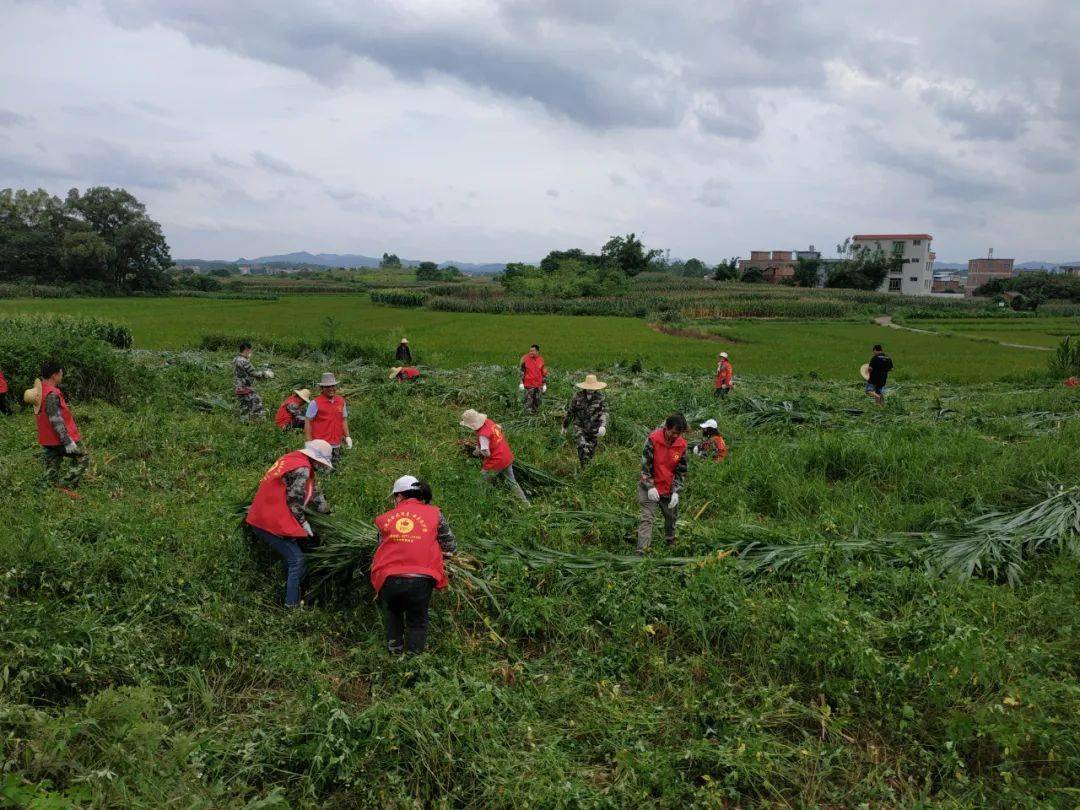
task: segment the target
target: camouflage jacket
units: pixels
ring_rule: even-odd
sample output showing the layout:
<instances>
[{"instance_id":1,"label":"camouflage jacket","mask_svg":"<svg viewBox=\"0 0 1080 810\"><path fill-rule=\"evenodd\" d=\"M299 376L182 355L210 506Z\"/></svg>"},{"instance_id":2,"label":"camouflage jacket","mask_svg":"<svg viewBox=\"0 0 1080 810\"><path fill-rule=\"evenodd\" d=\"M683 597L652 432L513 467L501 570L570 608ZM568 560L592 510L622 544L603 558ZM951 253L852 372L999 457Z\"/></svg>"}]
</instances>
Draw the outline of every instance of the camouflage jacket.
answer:
<instances>
[{"instance_id":1,"label":"camouflage jacket","mask_svg":"<svg viewBox=\"0 0 1080 810\"><path fill-rule=\"evenodd\" d=\"M235 380L235 388L238 392L243 389L252 389L255 379L260 379L265 377L265 372L261 370L257 370L250 360L242 355L237 355L233 361L233 368Z\"/></svg>"},{"instance_id":2,"label":"camouflage jacket","mask_svg":"<svg viewBox=\"0 0 1080 810\"><path fill-rule=\"evenodd\" d=\"M68 445L71 441L60 410L60 398L56 393L50 392L45 399L44 407L50 424L59 439L62 446Z\"/></svg>"},{"instance_id":3,"label":"camouflage jacket","mask_svg":"<svg viewBox=\"0 0 1080 810\"><path fill-rule=\"evenodd\" d=\"M319 489L315 487L310 501L305 503L308 482L311 474L311 469L307 467L301 467L287 473L283 477L286 488L286 503L291 512L298 522L303 524L306 519L304 512L306 507L310 506L320 512L324 513L329 512L329 506L325 498Z\"/></svg>"},{"instance_id":4,"label":"camouflage jacket","mask_svg":"<svg viewBox=\"0 0 1080 810\"><path fill-rule=\"evenodd\" d=\"M595 434L602 426L606 429L608 421L608 411L603 392L579 390L572 399L564 417L563 426L565 428L573 424L575 428L582 432Z\"/></svg>"}]
</instances>

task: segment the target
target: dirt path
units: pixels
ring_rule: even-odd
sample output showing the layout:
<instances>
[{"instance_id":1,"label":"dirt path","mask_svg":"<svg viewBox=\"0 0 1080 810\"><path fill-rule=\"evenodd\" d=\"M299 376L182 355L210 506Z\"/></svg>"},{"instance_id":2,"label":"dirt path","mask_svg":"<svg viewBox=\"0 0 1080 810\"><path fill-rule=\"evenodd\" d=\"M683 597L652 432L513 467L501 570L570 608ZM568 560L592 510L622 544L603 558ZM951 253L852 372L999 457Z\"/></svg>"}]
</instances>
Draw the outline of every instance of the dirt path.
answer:
<instances>
[{"instance_id":1,"label":"dirt path","mask_svg":"<svg viewBox=\"0 0 1080 810\"><path fill-rule=\"evenodd\" d=\"M874 319L874 323L878 325L895 329L922 334L936 335L941 336L941 333L930 330L908 327L893 323L891 315L883 315ZM1048 347L998 341L984 341L997 343L997 345L1014 348L1043 351L1053 351L1053 349ZM955 336L971 340L979 340L974 338L962 334L956 334Z\"/></svg>"}]
</instances>

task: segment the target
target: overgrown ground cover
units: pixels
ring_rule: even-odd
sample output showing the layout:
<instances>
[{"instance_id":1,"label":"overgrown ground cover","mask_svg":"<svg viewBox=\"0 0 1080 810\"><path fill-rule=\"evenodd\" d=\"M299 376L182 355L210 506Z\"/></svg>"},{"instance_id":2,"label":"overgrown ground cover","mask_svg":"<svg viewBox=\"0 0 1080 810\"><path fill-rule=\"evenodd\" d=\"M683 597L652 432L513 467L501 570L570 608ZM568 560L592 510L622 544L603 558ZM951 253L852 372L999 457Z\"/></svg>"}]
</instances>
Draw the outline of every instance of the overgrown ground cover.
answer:
<instances>
[{"instance_id":1,"label":"overgrown ground cover","mask_svg":"<svg viewBox=\"0 0 1080 810\"><path fill-rule=\"evenodd\" d=\"M1080 337L1080 318L1072 317L1040 317L1010 319L1003 321L995 319L981 320L921 320L911 324L918 328L924 328L953 333L965 337L1055 348L1065 336Z\"/></svg>"},{"instance_id":2,"label":"overgrown ground cover","mask_svg":"<svg viewBox=\"0 0 1080 810\"><path fill-rule=\"evenodd\" d=\"M581 475L557 424L574 375L560 367L539 417L520 416L513 370L490 365L434 372L413 388L387 384L382 368L335 362L350 397L357 448L324 486L338 514L368 519L386 507L389 484L404 471L426 476L498 604L458 583L436 599L431 651L412 661L388 661L369 592L293 614L279 609L281 572L237 531L236 507L275 457L297 443L264 425L240 424L228 408L199 409L196 399L230 390L227 353L135 351L120 356L135 368L126 403L75 402L95 463L79 501L33 492L38 469L29 413L0 422L0 662L1 795L105 806L399 806L417 804L524 806L915 805L1074 806L1080 776L1078 559L1049 551L1028 559L1016 589L991 579L928 575L919 556L874 555L876 540L1039 501L1046 485L1078 483L1077 395L1054 380L951 386L903 383L883 410L870 409L856 384L745 374L735 397L719 408L700 376L609 370L612 427L592 467ZM671 410L717 418L733 449L727 463L693 465L676 553L712 559L685 568L577 571L554 565L532 568L508 548L547 547L579 553L628 551L638 453L646 431ZM536 492L532 509L522 510L507 492L480 487L474 462L461 453L457 415L467 405L482 408L503 423L519 456L569 482ZM322 364L275 356L276 394L314 379ZM779 572L754 564L747 538L805 550Z\"/></svg>"},{"instance_id":3,"label":"overgrown ground cover","mask_svg":"<svg viewBox=\"0 0 1080 810\"><path fill-rule=\"evenodd\" d=\"M642 358L646 367L709 374L721 349L730 351L738 374L781 375L813 375L834 380L853 380L875 341L884 343L896 362L895 380L976 381L1028 374L1045 367L1044 353L1020 349L992 349L961 337L925 335L886 329L865 321L737 320L651 325L637 318L506 315L443 312L375 306L364 295L284 296L274 301L195 299L81 299L0 301L0 313L43 312L104 317L130 326L137 347L156 349L197 345L205 333L274 338L306 338L316 342L328 333L324 320L331 318L335 336L390 348L406 333L428 364L440 367L513 362L532 342L539 342L552 367L603 366ZM658 332L661 327L677 332L685 326L691 335L711 334L715 341ZM1077 319L1062 319L1063 324L1075 324Z\"/></svg>"}]
</instances>

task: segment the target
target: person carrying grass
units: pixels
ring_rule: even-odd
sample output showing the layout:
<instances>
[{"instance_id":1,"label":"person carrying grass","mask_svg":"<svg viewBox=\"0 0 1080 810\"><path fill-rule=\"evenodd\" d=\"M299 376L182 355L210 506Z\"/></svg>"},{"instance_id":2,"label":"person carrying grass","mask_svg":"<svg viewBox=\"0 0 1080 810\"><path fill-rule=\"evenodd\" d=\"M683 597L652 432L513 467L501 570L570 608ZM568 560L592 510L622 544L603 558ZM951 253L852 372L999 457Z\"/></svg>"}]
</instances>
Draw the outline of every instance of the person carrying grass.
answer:
<instances>
[{"instance_id":1,"label":"person carrying grass","mask_svg":"<svg viewBox=\"0 0 1080 810\"><path fill-rule=\"evenodd\" d=\"M664 516L666 545L674 546L680 491L683 487L687 470L686 450L687 444L683 436L688 430L688 423L682 414L675 413L667 417L663 426L656 429L647 437L643 451L637 497L642 512L637 534L636 552L644 555L651 543L655 511L658 506Z\"/></svg>"},{"instance_id":2,"label":"person carrying grass","mask_svg":"<svg viewBox=\"0 0 1080 810\"><path fill-rule=\"evenodd\" d=\"M279 429L284 430L294 429L303 430L305 423L305 411L310 401L310 389L303 388L294 390L280 405L275 416L275 423Z\"/></svg>"},{"instance_id":3,"label":"person carrying grass","mask_svg":"<svg viewBox=\"0 0 1080 810\"><path fill-rule=\"evenodd\" d=\"M268 368L256 369L250 359L252 352L252 345L247 341L240 343L238 355L233 359L233 367L235 383L234 389L240 403L242 419L261 419L265 417L265 409L261 398L254 388L255 379L274 379L274 372Z\"/></svg>"},{"instance_id":4,"label":"person carrying grass","mask_svg":"<svg viewBox=\"0 0 1080 810\"><path fill-rule=\"evenodd\" d=\"M64 376L64 368L57 361L47 361L42 366L40 378L35 381L35 386L24 393L24 402L33 405L37 430L37 440L42 449L42 457L44 469L43 486L57 486L76 498L72 491L77 488L90 463L90 458L80 443L81 434L63 394L59 388ZM72 463L66 472L62 470L65 460Z\"/></svg>"},{"instance_id":5,"label":"person carrying grass","mask_svg":"<svg viewBox=\"0 0 1080 810\"><path fill-rule=\"evenodd\" d=\"M304 554L299 542L314 535L304 510L310 505L321 513L330 513L330 507L317 485L316 467L327 470L333 470L331 447L327 442L317 439L305 443L303 449L286 454L277 460L265 474L248 509L245 521L254 535L269 545L282 559L286 566L285 607L290 608L300 605L300 583L304 568Z\"/></svg>"},{"instance_id":6,"label":"person carrying grass","mask_svg":"<svg viewBox=\"0 0 1080 810\"><path fill-rule=\"evenodd\" d=\"M568 427L572 425L575 431L578 457L580 466L584 468L595 452L599 438L605 435L608 422L608 410L602 390L607 387L607 383L600 382L594 374L588 374L584 381L575 384L578 389L571 401L563 420L561 432L565 434Z\"/></svg>"},{"instance_id":7,"label":"person carrying grass","mask_svg":"<svg viewBox=\"0 0 1080 810\"><path fill-rule=\"evenodd\" d=\"M428 483L410 475L396 479L391 492L394 508L378 516L374 522L379 534L378 544L372 561L370 577L384 618L388 651L393 655L404 653L417 654L424 651L429 623L429 607L433 591L445 589L448 584L443 559L456 552L456 539L443 513L431 504L432 492Z\"/></svg>"},{"instance_id":8,"label":"person carrying grass","mask_svg":"<svg viewBox=\"0 0 1080 810\"><path fill-rule=\"evenodd\" d=\"M889 372L893 369L893 362L884 352L880 343L873 346L873 353L868 364L864 366L866 381L866 394L874 399L878 406L884 405L884 389L886 385Z\"/></svg>"},{"instance_id":9,"label":"person carrying grass","mask_svg":"<svg viewBox=\"0 0 1080 810\"><path fill-rule=\"evenodd\" d=\"M699 425L702 430L702 440L693 446L692 451L694 455L708 459L709 458L718 463L726 459L728 452L728 448L724 439L718 431L718 422L714 419L709 419Z\"/></svg>"},{"instance_id":10,"label":"person carrying grass","mask_svg":"<svg viewBox=\"0 0 1080 810\"><path fill-rule=\"evenodd\" d=\"M309 402L305 415L304 433L307 440L321 439L329 443L332 448L332 455L335 463L340 460L342 443L350 451L353 446L348 423L348 410L345 398L337 394L338 381L332 372L324 372L320 381L320 394Z\"/></svg>"},{"instance_id":11,"label":"person carrying grass","mask_svg":"<svg viewBox=\"0 0 1080 810\"><path fill-rule=\"evenodd\" d=\"M526 355L521 358L520 365L521 381L518 388L525 393L523 397L525 410L530 413L535 413L539 410L542 393L546 393L547 387L547 372L543 358L540 354L540 348L538 344L533 344Z\"/></svg>"},{"instance_id":12,"label":"person carrying grass","mask_svg":"<svg viewBox=\"0 0 1080 810\"><path fill-rule=\"evenodd\" d=\"M483 414L473 409L468 409L463 413L459 425L476 432L478 444L472 453L482 459L482 475L493 484L497 478L502 477L507 481L516 497L528 505L528 499L515 477L513 466L514 456L501 426Z\"/></svg>"},{"instance_id":13,"label":"person carrying grass","mask_svg":"<svg viewBox=\"0 0 1080 810\"><path fill-rule=\"evenodd\" d=\"M391 367L389 379L396 382L414 382L421 376L419 370L412 366Z\"/></svg>"},{"instance_id":14,"label":"person carrying grass","mask_svg":"<svg viewBox=\"0 0 1080 810\"><path fill-rule=\"evenodd\" d=\"M730 392L733 386L733 368L729 359L728 353L726 351L719 354L714 384L715 395L722 399L726 398Z\"/></svg>"}]
</instances>

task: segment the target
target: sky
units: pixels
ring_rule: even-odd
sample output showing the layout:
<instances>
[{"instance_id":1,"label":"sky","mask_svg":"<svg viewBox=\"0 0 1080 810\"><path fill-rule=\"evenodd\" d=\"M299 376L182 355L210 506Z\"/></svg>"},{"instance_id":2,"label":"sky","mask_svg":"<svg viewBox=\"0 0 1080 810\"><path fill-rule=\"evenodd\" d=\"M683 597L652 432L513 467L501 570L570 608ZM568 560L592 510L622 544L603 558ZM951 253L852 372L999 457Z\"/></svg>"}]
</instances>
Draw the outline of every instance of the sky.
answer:
<instances>
[{"instance_id":1,"label":"sky","mask_svg":"<svg viewBox=\"0 0 1080 810\"><path fill-rule=\"evenodd\" d=\"M912 0L872 4L858 0L421 0L385 2L270 0L0 0L0 187L44 188L55 194L99 184L128 187L162 226L175 258L233 258L303 250L457 261L533 261L555 248L597 249L613 234L635 232L650 246L712 263L756 249L819 248L829 256L846 236L867 232L929 232L940 262L987 255L1051 261L1080 260L1080 5L1076 0Z\"/></svg>"}]
</instances>

